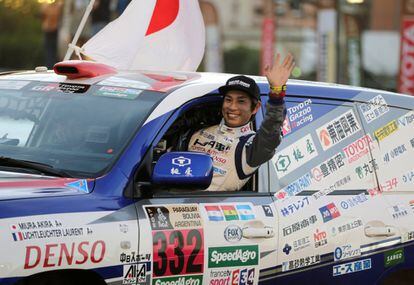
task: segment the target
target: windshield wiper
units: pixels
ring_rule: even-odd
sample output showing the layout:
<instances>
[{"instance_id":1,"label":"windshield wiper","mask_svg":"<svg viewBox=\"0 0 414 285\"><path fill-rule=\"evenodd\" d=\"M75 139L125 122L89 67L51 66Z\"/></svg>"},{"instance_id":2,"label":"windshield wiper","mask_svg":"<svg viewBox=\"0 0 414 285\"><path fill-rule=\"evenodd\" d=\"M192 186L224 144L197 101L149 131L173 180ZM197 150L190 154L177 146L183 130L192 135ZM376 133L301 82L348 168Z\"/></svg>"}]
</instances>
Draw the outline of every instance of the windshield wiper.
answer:
<instances>
[{"instance_id":1,"label":"windshield wiper","mask_svg":"<svg viewBox=\"0 0 414 285\"><path fill-rule=\"evenodd\" d=\"M0 156L0 166L12 167L26 169L34 170L41 174L63 177L71 178L72 176L65 171L56 169L52 166L47 164L42 163L23 160L16 159L8 157Z\"/></svg>"}]
</instances>

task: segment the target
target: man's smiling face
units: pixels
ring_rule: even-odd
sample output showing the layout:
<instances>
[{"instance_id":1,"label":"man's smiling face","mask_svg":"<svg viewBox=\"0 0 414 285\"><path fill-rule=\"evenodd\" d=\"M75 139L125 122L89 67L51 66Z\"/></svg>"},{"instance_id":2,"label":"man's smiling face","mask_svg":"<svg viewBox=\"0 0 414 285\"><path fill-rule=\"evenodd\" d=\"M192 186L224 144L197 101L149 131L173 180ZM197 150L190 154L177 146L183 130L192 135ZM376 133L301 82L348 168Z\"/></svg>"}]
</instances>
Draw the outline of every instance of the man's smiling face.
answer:
<instances>
[{"instance_id":1,"label":"man's smiling face","mask_svg":"<svg viewBox=\"0 0 414 285\"><path fill-rule=\"evenodd\" d=\"M259 101L253 109L252 106L253 103L251 97L244 92L235 90L231 90L226 93L224 97L222 109L222 114L226 124L229 127L239 127L244 125L248 123L253 114L254 116L260 107L260 103Z\"/></svg>"}]
</instances>

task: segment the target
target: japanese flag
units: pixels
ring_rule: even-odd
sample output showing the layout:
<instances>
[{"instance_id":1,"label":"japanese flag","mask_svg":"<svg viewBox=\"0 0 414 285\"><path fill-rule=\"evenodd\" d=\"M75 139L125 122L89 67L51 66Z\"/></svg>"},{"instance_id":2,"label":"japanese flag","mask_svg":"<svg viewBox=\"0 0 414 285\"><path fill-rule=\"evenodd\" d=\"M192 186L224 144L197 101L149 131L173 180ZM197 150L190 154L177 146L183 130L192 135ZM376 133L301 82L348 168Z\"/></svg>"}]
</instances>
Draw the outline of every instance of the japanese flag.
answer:
<instances>
[{"instance_id":1,"label":"japanese flag","mask_svg":"<svg viewBox=\"0 0 414 285\"><path fill-rule=\"evenodd\" d=\"M205 43L205 33L204 24L198 0L133 0L121 16L109 24L82 46L82 53L93 60L110 65L121 70L172 70L195 71L203 58Z\"/></svg>"}]
</instances>

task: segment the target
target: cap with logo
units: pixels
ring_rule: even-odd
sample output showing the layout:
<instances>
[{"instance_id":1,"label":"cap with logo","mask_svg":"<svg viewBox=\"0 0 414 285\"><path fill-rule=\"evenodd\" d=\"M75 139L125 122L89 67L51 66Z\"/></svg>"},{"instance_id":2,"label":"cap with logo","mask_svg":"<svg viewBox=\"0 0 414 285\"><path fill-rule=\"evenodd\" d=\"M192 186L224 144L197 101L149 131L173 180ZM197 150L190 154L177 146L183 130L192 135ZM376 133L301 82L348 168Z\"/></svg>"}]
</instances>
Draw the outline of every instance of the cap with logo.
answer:
<instances>
[{"instance_id":1,"label":"cap with logo","mask_svg":"<svg viewBox=\"0 0 414 285\"><path fill-rule=\"evenodd\" d=\"M224 95L228 92L234 90L242 91L246 93L250 96L258 100L260 100L260 91L258 86L255 81L251 78L243 75L238 75L228 79L225 85L219 88L219 92L223 95Z\"/></svg>"}]
</instances>

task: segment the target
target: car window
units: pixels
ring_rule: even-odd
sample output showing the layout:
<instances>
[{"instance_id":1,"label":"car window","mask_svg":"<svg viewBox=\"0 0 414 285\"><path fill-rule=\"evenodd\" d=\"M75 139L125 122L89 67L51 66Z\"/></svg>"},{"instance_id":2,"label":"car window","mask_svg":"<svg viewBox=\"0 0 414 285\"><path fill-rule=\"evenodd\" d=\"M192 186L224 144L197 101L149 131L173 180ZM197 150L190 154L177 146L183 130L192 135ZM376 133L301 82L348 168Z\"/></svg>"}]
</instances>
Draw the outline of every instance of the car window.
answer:
<instances>
[{"instance_id":1,"label":"car window","mask_svg":"<svg viewBox=\"0 0 414 285\"><path fill-rule=\"evenodd\" d=\"M163 93L145 91L137 89L106 86L96 86L41 82L30 82L23 87L11 89L16 85L10 84L3 84L3 89L0 88L0 152L2 156L48 164L57 169L65 170L76 177L94 177L106 169L114 161L156 104L164 97Z\"/></svg>"},{"instance_id":2,"label":"car window","mask_svg":"<svg viewBox=\"0 0 414 285\"><path fill-rule=\"evenodd\" d=\"M378 174L378 179L379 185L368 190L371 196L375 196L381 194L382 192L411 191L414 183L414 168L411 166L414 159L414 111L393 106L391 99L377 93L373 93L370 100L365 103L358 103L358 109L361 114L363 126L366 129L371 142L370 146L376 163L375 167Z\"/></svg>"},{"instance_id":3,"label":"car window","mask_svg":"<svg viewBox=\"0 0 414 285\"><path fill-rule=\"evenodd\" d=\"M317 199L334 191L357 191L376 186L375 174L372 168L375 162L372 158L367 145L369 139L364 132L355 107L350 103L344 103L335 101L319 100L308 98L288 98L287 103L287 115L283 127L283 139L270 163L270 186L271 192L276 192L276 197L280 199L296 195L305 190L312 190L313 197ZM355 145L365 144L365 150L355 155Z\"/></svg>"}]
</instances>

